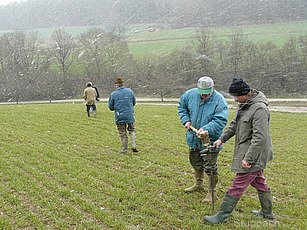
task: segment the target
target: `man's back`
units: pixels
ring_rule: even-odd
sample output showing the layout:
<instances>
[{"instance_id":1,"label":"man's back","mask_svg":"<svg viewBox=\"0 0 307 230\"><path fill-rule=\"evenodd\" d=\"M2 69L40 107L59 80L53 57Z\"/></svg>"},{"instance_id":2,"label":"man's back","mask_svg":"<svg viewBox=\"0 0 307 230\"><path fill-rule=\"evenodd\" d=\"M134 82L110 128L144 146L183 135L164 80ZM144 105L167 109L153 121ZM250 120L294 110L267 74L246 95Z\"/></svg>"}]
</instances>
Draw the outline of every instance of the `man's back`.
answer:
<instances>
[{"instance_id":1,"label":"man's back","mask_svg":"<svg viewBox=\"0 0 307 230\"><path fill-rule=\"evenodd\" d=\"M87 102L91 102L96 100L96 95L97 97L96 91L95 89L91 87L87 87L84 91L84 98Z\"/></svg>"},{"instance_id":2,"label":"man's back","mask_svg":"<svg viewBox=\"0 0 307 230\"><path fill-rule=\"evenodd\" d=\"M133 123L134 121L134 106L136 102L136 100L133 91L129 88L119 87L119 88L111 93L111 95L109 101L109 109L112 111L116 110L115 111L116 123L121 122Z\"/></svg>"}]
</instances>

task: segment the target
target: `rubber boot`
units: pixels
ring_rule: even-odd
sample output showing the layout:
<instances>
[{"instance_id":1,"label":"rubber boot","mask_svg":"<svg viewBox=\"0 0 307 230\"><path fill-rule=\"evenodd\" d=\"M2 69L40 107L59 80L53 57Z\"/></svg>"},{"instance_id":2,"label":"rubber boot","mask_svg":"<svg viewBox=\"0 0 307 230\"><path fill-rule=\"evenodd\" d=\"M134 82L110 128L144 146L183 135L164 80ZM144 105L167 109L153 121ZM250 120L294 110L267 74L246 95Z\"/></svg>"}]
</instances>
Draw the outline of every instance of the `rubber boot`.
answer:
<instances>
[{"instance_id":1,"label":"rubber boot","mask_svg":"<svg viewBox=\"0 0 307 230\"><path fill-rule=\"evenodd\" d=\"M130 133L131 137L131 150L134 152L138 152L137 148L136 147L136 132L132 132Z\"/></svg>"},{"instance_id":2,"label":"rubber boot","mask_svg":"<svg viewBox=\"0 0 307 230\"><path fill-rule=\"evenodd\" d=\"M120 152L121 153L126 153L128 148L128 140L127 136L124 135L119 138L121 138L122 146Z\"/></svg>"},{"instance_id":3,"label":"rubber boot","mask_svg":"<svg viewBox=\"0 0 307 230\"><path fill-rule=\"evenodd\" d=\"M214 197L215 200L216 198L216 189L215 189L218 182L218 175L214 175L210 176L209 174L208 179L209 183L208 184L208 192L206 196L203 200L203 202L211 202L212 200L212 193ZM212 191L213 188L213 193Z\"/></svg>"},{"instance_id":4,"label":"rubber boot","mask_svg":"<svg viewBox=\"0 0 307 230\"><path fill-rule=\"evenodd\" d=\"M264 192L264 191L257 190L258 194L258 197L261 205L261 209L260 211L256 210L252 210L252 213L258 216L260 216L264 218L270 219L274 219L274 216L272 210L272 197L270 193L270 190Z\"/></svg>"},{"instance_id":5,"label":"rubber boot","mask_svg":"<svg viewBox=\"0 0 307 230\"><path fill-rule=\"evenodd\" d=\"M203 183L204 173L203 171L195 170L195 177L196 183L190 187L185 189L184 191L187 192L193 192L203 190Z\"/></svg>"},{"instance_id":6,"label":"rubber boot","mask_svg":"<svg viewBox=\"0 0 307 230\"><path fill-rule=\"evenodd\" d=\"M239 200L240 199L229 195L226 193L224 196L223 201L221 205L220 209L218 213L212 216L204 216L204 221L206 221L212 224L216 224L221 222L225 222L227 221L229 216L232 212L236 206Z\"/></svg>"}]
</instances>

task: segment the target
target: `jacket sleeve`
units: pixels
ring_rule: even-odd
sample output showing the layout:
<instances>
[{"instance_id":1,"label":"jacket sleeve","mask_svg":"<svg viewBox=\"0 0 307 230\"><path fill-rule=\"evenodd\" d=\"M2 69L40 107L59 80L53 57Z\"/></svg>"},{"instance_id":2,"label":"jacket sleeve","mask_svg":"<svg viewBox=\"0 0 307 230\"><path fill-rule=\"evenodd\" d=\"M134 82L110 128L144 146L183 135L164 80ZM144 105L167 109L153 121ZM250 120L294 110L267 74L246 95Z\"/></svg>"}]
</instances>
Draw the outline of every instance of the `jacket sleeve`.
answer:
<instances>
[{"instance_id":1,"label":"jacket sleeve","mask_svg":"<svg viewBox=\"0 0 307 230\"><path fill-rule=\"evenodd\" d=\"M219 137L227 122L228 116L228 107L226 103L220 102L220 103L215 110L212 120L207 124L202 127L203 130L207 130L209 132L210 136L217 137L215 138Z\"/></svg>"},{"instance_id":2,"label":"jacket sleeve","mask_svg":"<svg viewBox=\"0 0 307 230\"><path fill-rule=\"evenodd\" d=\"M108 102L108 106L111 111L114 111L114 101L113 94L111 94L111 95Z\"/></svg>"},{"instance_id":3,"label":"jacket sleeve","mask_svg":"<svg viewBox=\"0 0 307 230\"><path fill-rule=\"evenodd\" d=\"M86 91L87 93L86 88L83 93L83 97L86 101L87 95Z\"/></svg>"},{"instance_id":4,"label":"jacket sleeve","mask_svg":"<svg viewBox=\"0 0 307 230\"><path fill-rule=\"evenodd\" d=\"M244 160L245 160L251 164L255 163L259 156L261 152L263 146L265 145L267 136L266 134L269 133L269 126L268 121L269 123L268 113L266 109L259 107L255 112L252 121L252 136L251 143L246 154L245 155Z\"/></svg>"},{"instance_id":5,"label":"jacket sleeve","mask_svg":"<svg viewBox=\"0 0 307 230\"><path fill-rule=\"evenodd\" d=\"M184 94L180 97L180 100L178 106L178 113L180 120L183 125L187 122L190 121L190 116L188 106L186 100L187 100L187 96L188 95Z\"/></svg>"},{"instance_id":6,"label":"jacket sleeve","mask_svg":"<svg viewBox=\"0 0 307 230\"><path fill-rule=\"evenodd\" d=\"M133 106L137 105L136 104L136 99L134 94L132 90L132 94Z\"/></svg>"},{"instance_id":7,"label":"jacket sleeve","mask_svg":"<svg viewBox=\"0 0 307 230\"><path fill-rule=\"evenodd\" d=\"M232 120L230 124L222 134L219 139L221 139L223 143L226 143L229 139L235 135L236 131L235 132L236 128L236 119Z\"/></svg>"},{"instance_id":8,"label":"jacket sleeve","mask_svg":"<svg viewBox=\"0 0 307 230\"><path fill-rule=\"evenodd\" d=\"M96 93L96 99L100 98L99 92L97 87L95 86L91 86L95 89Z\"/></svg>"}]
</instances>

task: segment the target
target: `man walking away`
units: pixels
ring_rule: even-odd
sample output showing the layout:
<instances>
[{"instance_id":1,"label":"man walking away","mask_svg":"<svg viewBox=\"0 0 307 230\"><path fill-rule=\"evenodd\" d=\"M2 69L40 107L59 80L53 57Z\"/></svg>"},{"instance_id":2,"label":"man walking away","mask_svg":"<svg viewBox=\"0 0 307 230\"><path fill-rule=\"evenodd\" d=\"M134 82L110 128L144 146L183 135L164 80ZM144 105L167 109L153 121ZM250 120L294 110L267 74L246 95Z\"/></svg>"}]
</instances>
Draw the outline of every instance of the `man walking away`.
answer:
<instances>
[{"instance_id":1,"label":"man walking away","mask_svg":"<svg viewBox=\"0 0 307 230\"><path fill-rule=\"evenodd\" d=\"M108 106L111 111L115 111L115 121L119 134L122 145L120 153L126 153L128 149L128 140L127 131L129 132L131 140L131 150L134 152L138 152L136 145L136 133L135 124L134 107L136 103L136 100L133 92L130 88L126 88L123 86L123 82L122 78L118 77L115 82L116 90L112 92L109 99Z\"/></svg>"},{"instance_id":2,"label":"man walking away","mask_svg":"<svg viewBox=\"0 0 307 230\"><path fill-rule=\"evenodd\" d=\"M92 111L95 118L96 116L96 107L95 102L97 95L96 90L92 87L92 83L90 82L88 82L86 86L87 86L85 90L84 89L84 93L83 97L86 102L86 106L87 116L90 117L90 112Z\"/></svg>"}]
</instances>

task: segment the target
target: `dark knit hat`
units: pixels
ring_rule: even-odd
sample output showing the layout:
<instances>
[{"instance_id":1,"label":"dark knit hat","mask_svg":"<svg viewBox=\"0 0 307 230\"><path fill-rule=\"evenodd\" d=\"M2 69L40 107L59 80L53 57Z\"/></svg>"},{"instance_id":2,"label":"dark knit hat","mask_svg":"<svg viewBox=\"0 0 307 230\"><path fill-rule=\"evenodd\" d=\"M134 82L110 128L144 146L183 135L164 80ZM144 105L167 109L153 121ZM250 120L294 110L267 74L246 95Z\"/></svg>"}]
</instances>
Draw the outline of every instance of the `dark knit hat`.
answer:
<instances>
[{"instance_id":1,"label":"dark knit hat","mask_svg":"<svg viewBox=\"0 0 307 230\"><path fill-rule=\"evenodd\" d=\"M121 77L117 77L115 81L115 84L123 85L123 81Z\"/></svg>"},{"instance_id":2,"label":"dark knit hat","mask_svg":"<svg viewBox=\"0 0 307 230\"><path fill-rule=\"evenodd\" d=\"M242 79L240 79L234 78L232 83L229 87L229 94L233 96L238 96L247 95L250 91L250 86Z\"/></svg>"}]
</instances>

